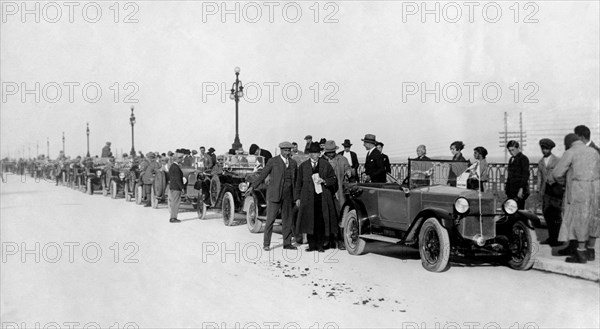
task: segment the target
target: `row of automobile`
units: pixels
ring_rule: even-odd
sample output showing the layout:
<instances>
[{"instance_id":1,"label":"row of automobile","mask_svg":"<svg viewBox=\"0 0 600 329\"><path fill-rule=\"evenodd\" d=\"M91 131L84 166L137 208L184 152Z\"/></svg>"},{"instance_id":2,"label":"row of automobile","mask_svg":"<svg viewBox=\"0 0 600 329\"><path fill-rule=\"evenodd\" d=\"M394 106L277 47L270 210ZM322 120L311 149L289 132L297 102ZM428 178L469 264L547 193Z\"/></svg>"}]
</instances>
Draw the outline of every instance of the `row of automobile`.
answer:
<instances>
[{"instance_id":1,"label":"row of automobile","mask_svg":"<svg viewBox=\"0 0 600 329\"><path fill-rule=\"evenodd\" d=\"M401 181L389 175L386 183L344 182L345 203L340 206L339 213L345 246L349 254L360 255L368 252L368 242L381 241L418 248L423 268L433 272L441 272L449 269L451 256L470 259L482 256L517 270L528 270L534 265L537 241L535 227L541 224L539 218L529 211L518 209L516 200L509 199L498 205L493 193L466 189L463 184L449 181L453 177L459 181L468 170L468 164L443 160L423 160L408 159L408 175ZM220 210L225 225L229 226L235 224L235 213L243 213L249 230L253 233L263 232L266 215L266 183L251 190L247 188L257 178L265 164L263 157L251 155L225 155L221 170L199 168L192 156L187 156L181 165L184 176L185 191L182 195L182 207L190 207L196 211L199 219L204 219L208 208ZM105 159L96 159L86 166L70 164L65 178L66 184L92 195L96 190L114 199L121 198L141 204L143 195L138 163L112 163ZM168 203L168 176L165 168L155 172L150 196L152 205L155 209L162 203ZM299 163L306 160L306 155L295 156Z\"/></svg>"}]
</instances>

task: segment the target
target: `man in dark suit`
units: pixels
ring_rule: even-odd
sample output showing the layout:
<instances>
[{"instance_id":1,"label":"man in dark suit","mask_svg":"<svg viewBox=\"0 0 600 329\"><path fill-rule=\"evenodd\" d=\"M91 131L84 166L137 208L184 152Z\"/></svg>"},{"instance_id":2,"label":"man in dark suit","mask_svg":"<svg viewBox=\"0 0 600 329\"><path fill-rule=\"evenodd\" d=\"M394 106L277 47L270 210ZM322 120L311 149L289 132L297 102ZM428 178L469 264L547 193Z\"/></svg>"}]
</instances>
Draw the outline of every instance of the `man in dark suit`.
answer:
<instances>
[{"instance_id":1,"label":"man in dark suit","mask_svg":"<svg viewBox=\"0 0 600 329\"><path fill-rule=\"evenodd\" d=\"M376 148L377 141L376 140L376 136L372 134L366 134L364 139L362 139L367 153L365 164L365 175L366 173L365 181L369 182L368 181L376 183L386 183L386 170L384 162L380 152Z\"/></svg>"},{"instance_id":2,"label":"man in dark suit","mask_svg":"<svg viewBox=\"0 0 600 329\"><path fill-rule=\"evenodd\" d=\"M381 157L383 158L384 165L386 173L391 174L391 165L389 159L389 157L385 154L383 152L383 148L384 144L381 142L377 142L376 145L377 150L381 153Z\"/></svg>"},{"instance_id":3,"label":"man in dark suit","mask_svg":"<svg viewBox=\"0 0 600 329\"><path fill-rule=\"evenodd\" d=\"M267 162L259 177L251 184L250 188L256 188L270 174L270 182L267 188L267 219L264 234L263 249L269 251L274 222L280 209L282 214L282 231L284 243L283 249L298 249L291 244L292 230L292 214L294 186L297 170L297 162L290 157L292 146L291 142L283 142L279 144L281 154Z\"/></svg>"},{"instance_id":4,"label":"man in dark suit","mask_svg":"<svg viewBox=\"0 0 600 329\"><path fill-rule=\"evenodd\" d=\"M265 160L265 164L267 164L270 159L272 158L272 154L269 151L261 149L258 145L254 144L253 143L250 147L249 152L251 155L263 156ZM290 149L291 151L291 146Z\"/></svg>"},{"instance_id":5,"label":"man in dark suit","mask_svg":"<svg viewBox=\"0 0 600 329\"><path fill-rule=\"evenodd\" d=\"M169 168L169 187L170 191L169 195L170 209L170 223L177 223L181 222L177 218L180 201L182 192L184 189L183 177L183 173L180 167L180 162L182 161L183 155L182 153L175 153L173 158L173 162Z\"/></svg>"},{"instance_id":6,"label":"man in dark suit","mask_svg":"<svg viewBox=\"0 0 600 329\"><path fill-rule=\"evenodd\" d=\"M352 169L352 174L350 178L350 182L355 182L357 180L356 178L359 166L358 158L357 157L356 153L350 150L352 145L353 145L350 141L349 139L345 139L344 143L341 144L344 146L344 151L337 153L345 157L348 161Z\"/></svg>"},{"instance_id":7,"label":"man in dark suit","mask_svg":"<svg viewBox=\"0 0 600 329\"><path fill-rule=\"evenodd\" d=\"M306 141L306 145L304 149L304 153L307 155L311 145L313 144L312 137L311 135L306 135L304 139Z\"/></svg>"},{"instance_id":8,"label":"man in dark suit","mask_svg":"<svg viewBox=\"0 0 600 329\"><path fill-rule=\"evenodd\" d=\"M507 170L507 176L505 188L505 191L508 198L515 199L518 205L518 209L524 209L525 205L525 201L529 195L529 178L530 174L529 169L529 159L521 152L519 142L512 140L507 143L507 148L512 157L510 158Z\"/></svg>"},{"instance_id":9,"label":"man in dark suit","mask_svg":"<svg viewBox=\"0 0 600 329\"><path fill-rule=\"evenodd\" d=\"M424 145L419 145L416 150L417 156L417 158L415 159L425 161L430 160L430 158L426 156L426 146Z\"/></svg>"}]
</instances>

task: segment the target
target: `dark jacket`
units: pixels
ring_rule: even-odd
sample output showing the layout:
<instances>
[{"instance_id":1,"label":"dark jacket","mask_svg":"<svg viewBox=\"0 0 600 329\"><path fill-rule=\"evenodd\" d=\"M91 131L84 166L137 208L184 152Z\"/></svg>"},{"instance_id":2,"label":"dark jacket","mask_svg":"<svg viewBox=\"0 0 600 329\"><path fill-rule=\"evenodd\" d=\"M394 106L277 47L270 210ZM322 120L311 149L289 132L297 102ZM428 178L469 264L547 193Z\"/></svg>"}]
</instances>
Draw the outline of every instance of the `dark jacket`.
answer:
<instances>
[{"instance_id":1,"label":"dark jacket","mask_svg":"<svg viewBox=\"0 0 600 329\"><path fill-rule=\"evenodd\" d=\"M424 161L428 161L431 159L425 155L424 155L420 157L415 158L417 159L416 160Z\"/></svg>"},{"instance_id":2,"label":"dark jacket","mask_svg":"<svg viewBox=\"0 0 600 329\"><path fill-rule=\"evenodd\" d=\"M351 167L356 170L359 166L358 158L355 152L351 151L350 150L351 160L352 158L352 163L350 163ZM342 151L337 154L344 156L344 151Z\"/></svg>"},{"instance_id":3,"label":"dark jacket","mask_svg":"<svg viewBox=\"0 0 600 329\"><path fill-rule=\"evenodd\" d=\"M366 157L365 166L364 164L365 170L365 174L369 175L371 179L371 182L378 183L376 182L381 182L386 183L386 170L384 160L379 151L375 148L373 148L370 154Z\"/></svg>"},{"instance_id":4,"label":"dark jacket","mask_svg":"<svg viewBox=\"0 0 600 329\"><path fill-rule=\"evenodd\" d=\"M169 170L169 186L170 190L181 191L185 190L184 189L183 177L183 173L180 168L179 164L175 163L174 163L170 165Z\"/></svg>"},{"instance_id":5,"label":"dark jacket","mask_svg":"<svg viewBox=\"0 0 600 329\"><path fill-rule=\"evenodd\" d=\"M522 153L520 153L515 156L510 158L507 170L507 178L506 182L505 191L508 197L512 198L516 197L520 188L522 188L526 198L529 194L529 178L530 174L529 167L529 159Z\"/></svg>"},{"instance_id":6,"label":"dark jacket","mask_svg":"<svg viewBox=\"0 0 600 329\"><path fill-rule=\"evenodd\" d=\"M101 157L105 158L106 157L111 157L112 155L112 153L110 149L110 146L107 145L102 148Z\"/></svg>"},{"instance_id":7,"label":"dark jacket","mask_svg":"<svg viewBox=\"0 0 600 329\"><path fill-rule=\"evenodd\" d=\"M389 157L385 154L382 153L381 155L383 159L385 169L386 173L391 174L391 165L389 159Z\"/></svg>"},{"instance_id":8,"label":"dark jacket","mask_svg":"<svg viewBox=\"0 0 600 329\"><path fill-rule=\"evenodd\" d=\"M144 185L145 184L152 184L154 180L154 175L160 170L160 166L155 160L145 159L140 166L141 172L141 179Z\"/></svg>"},{"instance_id":9,"label":"dark jacket","mask_svg":"<svg viewBox=\"0 0 600 329\"><path fill-rule=\"evenodd\" d=\"M314 228L314 206L315 190L312 177L313 171L310 159L299 165L294 192L294 200L300 200L300 205L298 215L298 232L301 233L313 234ZM329 162L322 158L318 158L318 167L319 177L326 181L321 185L323 191L320 195L322 203L322 212L324 220L325 236L333 235L337 233L337 215L334 195L337 190L338 185L336 176L333 168Z\"/></svg>"},{"instance_id":10,"label":"dark jacket","mask_svg":"<svg viewBox=\"0 0 600 329\"><path fill-rule=\"evenodd\" d=\"M260 149L260 153L259 155L264 157L265 161L265 164L267 164L272 157L272 155L268 150Z\"/></svg>"},{"instance_id":11,"label":"dark jacket","mask_svg":"<svg viewBox=\"0 0 600 329\"><path fill-rule=\"evenodd\" d=\"M270 174L270 181L267 190L266 200L272 202L279 202L282 200L284 183L284 176L286 168L283 160L279 155L268 162L258 178L251 184L253 188L258 187L263 180ZM293 171L292 176L292 188L295 182L297 171L297 165L296 161L290 158L289 163Z\"/></svg>"}]
</instances>

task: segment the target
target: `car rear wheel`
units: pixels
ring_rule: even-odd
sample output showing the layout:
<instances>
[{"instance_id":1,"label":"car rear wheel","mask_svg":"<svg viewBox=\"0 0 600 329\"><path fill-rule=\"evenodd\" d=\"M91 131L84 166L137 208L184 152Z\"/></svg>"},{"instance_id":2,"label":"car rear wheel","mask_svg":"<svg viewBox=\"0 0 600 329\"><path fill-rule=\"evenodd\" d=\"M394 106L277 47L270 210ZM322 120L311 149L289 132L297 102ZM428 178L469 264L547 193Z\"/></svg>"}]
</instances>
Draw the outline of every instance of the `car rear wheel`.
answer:
<instances>
[{"instance_id":1,"label":"car rear wheel","mask_svg":"<svg viewBox=\"0 0 600 329\"><path fill-rule=\"evenodd\" d=\"M87 183L86 184L87 188L86 192L88 195L92 195L93 193L93 185L91 179L87 179Z\"/></svg>"},{"instance_id":2,"label":"car rear wheel","mask_svg":"<svg viewBox=\"0 0 600 329\"><path fill-rule=\"evenodd\" d=\"M135 199L135 203L138 205L142 204L143 186L142 188L141 184L138 184L136 187Z\"/></svg>"},{"instance_id":3,"label":"car rear wheel","mask_svg":"<svg viewBox=\"0 0 600 329\"><path fill-rule=\"evenodd\" d=\"M447 231L439 222L436 218L430 218L425 221L419 233L419 251L423 267L427 270L433 272L441 272L447 270L449 266L450 246L450 240Z\"/></svg>"},{"instance_id":4,"label":"car rear wheel","mask_svg":"<svg viewBox=\"0 0 600 329\"><path fill-rule=\"evenodd\" d=\"M348 252L353 255L363 255L366 247L366 241L359 237L359 222L357 217L356 210L352 210L345 213L343 220L345 224L344 229L344 240L345 246Z\"/></svg>"},{"instance_id":5,"label":"car rear wheel","mask_svg":"<svg viewBox=\"0 0 600 329\"><path fill-rule=\"evenodd\" d=\"M535 262L534 251L534 241L537 241L537 237L535 231L526 226L524 222L520 221L515 221L511 229L510 246L510 258L508 261L508 265L515 270L528 270L532 268Z\"/></svg>"},{"instance_id":6,"label":"car rear wheel","mask_svg":"<svg viewBox=\"0 0 600 329\"><path fill-rule=\"evenodd\" d=\"M111 184L111 197L112 199L116 199L117 195L117 183L114 181L112 181Z\"/></svg>"},{"instance_id":7,"label":"car rear wheel","mask_svg":"<svg viewBox=\"0 0 600 329\"><path fill-rule=\"evenodd\" d=\"M246 220L248 228L251 233L259 233L262 231L263 223L262 221L258 219L258 208L256 203L254 197L250 196L248 199L248 205L246 215Z\"/></svg>"},{"instance_id":8,"label":"car rear wheel","mask_svg":"<svg viewBox=\"0 0 600 329\"><path fill-rule=\"evenodd\" d=\"M227 226L231 226L234 222L235 216L235 207L234 200L233 196L231 192L228 191L224 193L222 203L222 212L224 224Z\"/></svg>"},{"instance_id":9,"label":"car rear wheel","mask_svg":"<svg viewBox=\"0 0 600 329\"><path fill-rule=\"evenodd\" d=\"M209 190L209 195L212 208L216 206L218 201L218 197L220 193L221 187L220 181L217 175L216 175L211 178Z\"/></svg>"},{"instance_id":10,"label":"car rear wheel","mask_svg":"<svg viewBox=\"0 0 600 329\"><path fill-rule=\"evenodd\" d=\"M196 209L198 214L198 218L199 220L203 220L205 217L207 209L207 207L206 205L201 198L202 196L200 193L198 196L198 200L196 205Z\"/></svg>"}]
</instances>

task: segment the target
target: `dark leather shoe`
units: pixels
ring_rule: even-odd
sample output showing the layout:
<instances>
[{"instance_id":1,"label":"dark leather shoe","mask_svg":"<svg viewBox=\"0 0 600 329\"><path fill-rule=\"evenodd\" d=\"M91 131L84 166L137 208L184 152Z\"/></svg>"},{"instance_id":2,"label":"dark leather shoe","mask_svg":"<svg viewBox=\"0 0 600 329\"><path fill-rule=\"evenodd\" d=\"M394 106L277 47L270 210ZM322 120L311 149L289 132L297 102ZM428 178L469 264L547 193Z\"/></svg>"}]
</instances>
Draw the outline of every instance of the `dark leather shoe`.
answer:
<instances>
[{"instance_id":1,"label":"dark leather shoe","mask_svg":"<svg viewBox=\"0 0 600 329\"><path fill-rule=\"evenodd\" d=\"M312 252L316 251L316 249L308 247L308 248L305 249L306 252Z\"/></svg>"},{"instance_id":2,"label":"dark leather shoe","mask_svg":"<svg viewBox=\"0 0 600 329\"><path fill-rule=\"evenodd\" d=\"M324 252L325 251L324 248L320 248L319 247L318 252Z\"/></svg>"},{"instance_id":3,"label":"dark leather shoe","mask_svg":"<svg viewBox=\"0 0 600 329\"><path fill-rule=\"evenodd\" d=\"M150 207L152 206L147 204L145 205L143 206L145 207Z\"/></svg>"},{"instance_id":4,"label":"dark leather shoe","mask_svg":"<svg viewBox=\"0 0 600 329\"><path fill-rule=\"evenodd\" d=\"M286 245L282 247L284 248L283 249L297 250L298 248L296 246L290 245Z\"/></svg>"},{"instance_id":5,"label":"dark leather shoe","mask_svg":"<svg viewBox=\"0 0 600 329\"><path fill-rule=\"evenodd\" d=\"M557 251L557 254L561 256L568 256L572 255L576 253L577 249L571 245L568 246L568 247L561 249Z\"/></svg>"},{"instance_id":6,"label":"dark leather shoe","mask_svg":"<svg viewBox=\"0 0 600 329\"><path fill-rule=\"evenodd\" d=\"M339 250L346 250L345 245L344 243L338 242L338 244L337 245Z\"/></svg>"},{"instance_id":7,"label":"dark leather shoe","mask_svg":"<svg viewBox=\"0 0 600 329\"><path fill-rule=\"evenodd\" d=\"M270 251L270 247L268 246L263 246L263 250L266 251Z\"/></svg>"},{"instance_id":8,"label":"dark leather shoe","mask_svg":"<svg viewBox=\"0 0 600 329\"><path fill-rule=\"evenodd\" d=\"M180 223L181 221L175 218L171 218L170 221L172 223Z\"/></svg>"},{"instance_id":9,"label":"dark leather shoe","mask_svg":"<svg viewBox=\"0 0 600 329\"><path fill-rule=\"evenodd\" d=\"M586 256L588 261L594 261L595 259L595 249L591 248L587 248L586 251Z\"/></svg>"},{"instance_id":10,"label":"dark leather shoe","mask_svg":"<svg viewBox=\"0 0 600 329\"><path fill-rule=\"evenodd\" d=\"M586 264L587 262L586 250L576 250L575 254L571 256L567 257L565 261L568 263L573 263Z\"/></svg>"}]
</instances>

